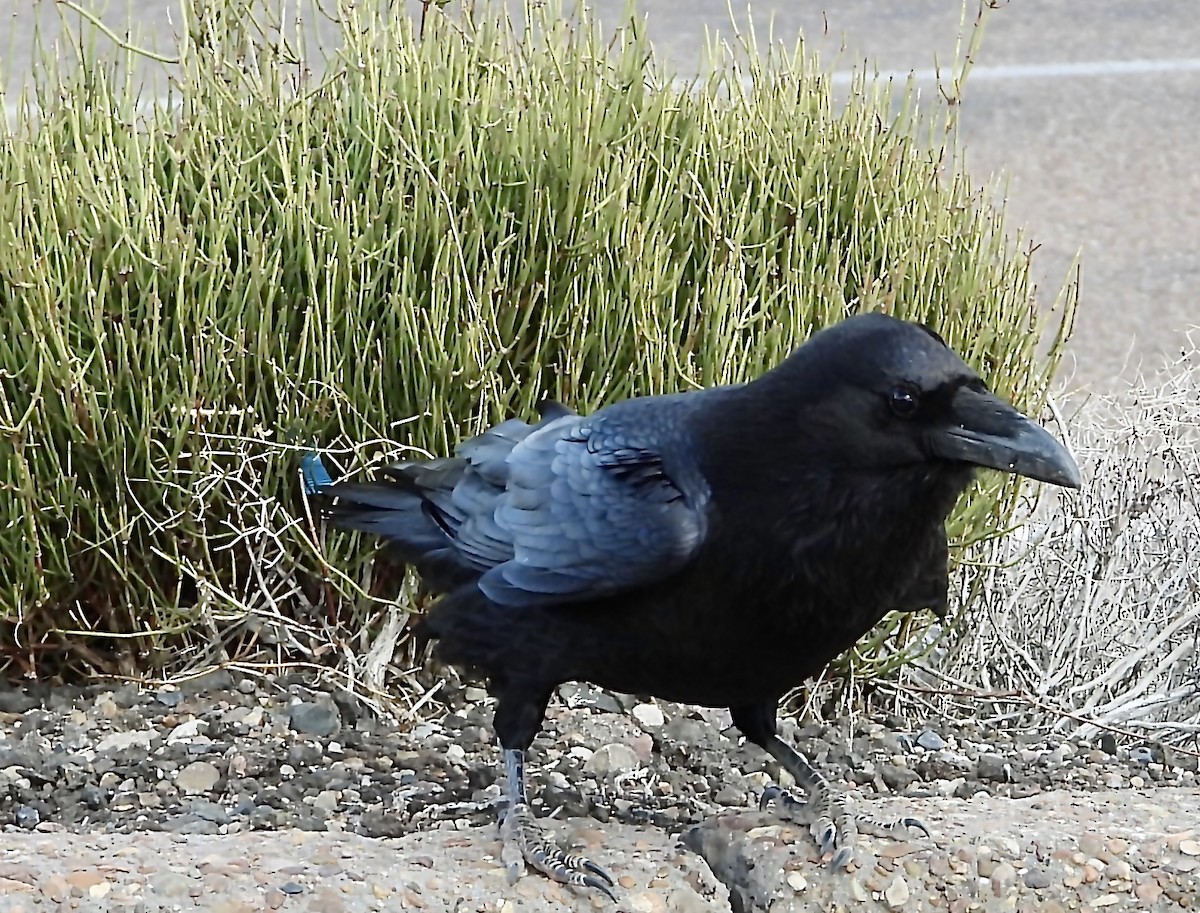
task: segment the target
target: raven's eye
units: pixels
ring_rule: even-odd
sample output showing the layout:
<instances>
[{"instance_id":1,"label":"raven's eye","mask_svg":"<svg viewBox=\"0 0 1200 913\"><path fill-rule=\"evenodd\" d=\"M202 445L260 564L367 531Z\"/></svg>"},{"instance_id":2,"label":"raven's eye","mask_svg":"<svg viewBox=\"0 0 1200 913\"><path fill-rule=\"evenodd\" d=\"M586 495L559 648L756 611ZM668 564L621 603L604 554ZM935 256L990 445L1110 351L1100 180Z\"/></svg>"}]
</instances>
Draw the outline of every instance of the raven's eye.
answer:
<instances>
[{"instance_id":1,"label":"raven's eye","mask_svg":"<svg viewBox=\"0 0 1200 913\"><path fill-rule=\"evenodd\" d=\"M889 403L894 414L902 418L911 417L917 410L919 406L919 391L911 385L904 384L896 387L890 392Z\"/></svg>"}]
</instances>

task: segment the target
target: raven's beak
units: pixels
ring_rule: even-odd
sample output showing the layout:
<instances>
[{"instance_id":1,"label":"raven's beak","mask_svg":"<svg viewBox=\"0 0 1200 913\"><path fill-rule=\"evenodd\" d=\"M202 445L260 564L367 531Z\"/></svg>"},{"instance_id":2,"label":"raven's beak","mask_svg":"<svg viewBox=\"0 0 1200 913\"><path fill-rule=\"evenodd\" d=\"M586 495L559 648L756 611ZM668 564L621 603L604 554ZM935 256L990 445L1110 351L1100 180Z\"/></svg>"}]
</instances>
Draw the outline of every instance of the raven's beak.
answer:
<instances>
[{"instance_id":1,"label":"raven's beak","mask_svg":"<svg viewBox=\"0 0 1200 913\"><path fill-rule=\"evenodd\" d=\"M1052 435L1004 401L989 392L964 388L956 393L951 405L952 425L934 432L931 442L933 451L940 457L1013 473L1037 480L1071 488L1079 488L1082 481L1080 471L1069 451Z\"/></svg>"}]
</instances>

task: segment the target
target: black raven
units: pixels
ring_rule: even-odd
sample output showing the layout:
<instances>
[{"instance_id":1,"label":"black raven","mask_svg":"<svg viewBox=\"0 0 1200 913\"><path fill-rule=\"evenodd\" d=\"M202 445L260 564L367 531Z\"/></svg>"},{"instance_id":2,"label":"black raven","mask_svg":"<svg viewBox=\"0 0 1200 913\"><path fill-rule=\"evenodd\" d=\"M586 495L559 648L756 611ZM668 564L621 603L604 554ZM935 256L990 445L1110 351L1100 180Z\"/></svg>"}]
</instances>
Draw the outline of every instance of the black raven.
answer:
<instances>
[{"instance_id":1,"label":"black raven","mask_svg":"<svg viewBox=\"0 0 1200 913\"><path fill-rule=\"evenodd\" d=\"M846 798L776 734L777 702L870 630L890 610L945 609L947 582L945 518L981 466L1073 488L1082 480L1071 455L1052 436L998 397L931 329L875 313L851 318L818 333L777 367L750 383L618 402L585 417L553 404L534 425L511 419L459 445L456 457L390 465L379 482L334 484L315 457L306 459L306 483L332 524L388 538L431 588L444 594L419 626L442 660L485 673L497 702L494 723L506 762L508 807L501 824L505 861L515 879L523 860L557 881L609 891L613 880L594 862L561 850L537 827L527 803L522 765L555 687L574 680L690 704L728 707L738 728L788 770L808 796L804 803L773 787L764 798L809 829L838 867L850 859L856 832L889 833L902 826L925 828L916 818L884 822L850 814Z\"/></svg>"}]
</instances>

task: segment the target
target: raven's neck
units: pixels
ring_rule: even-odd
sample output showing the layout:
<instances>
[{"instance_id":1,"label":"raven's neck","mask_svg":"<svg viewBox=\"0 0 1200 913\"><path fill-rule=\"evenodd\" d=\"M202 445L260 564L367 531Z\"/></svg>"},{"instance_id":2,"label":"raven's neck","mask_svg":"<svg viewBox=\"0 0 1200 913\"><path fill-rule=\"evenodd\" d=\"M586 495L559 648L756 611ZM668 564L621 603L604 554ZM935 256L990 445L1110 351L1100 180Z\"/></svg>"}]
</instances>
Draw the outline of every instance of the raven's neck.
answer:
<instances>
[{"instance_id":1,"label":"raven's neck","mask_svg":"<svg viewBox=\"0 0 1200 913\"><path fill-rule=\"evenodd\" d=\"M730 389L714 407L705 410L705 428L695 430L702 440L697 448L717 513L712 517L715 532L736 530L740 542L722 542L723 551L745 551L748 567L789 564L796 579L818 584L835 602L880 602L883 612L891 605L885 603L909 582L902 579L924 571L945 540L944 522L974 476L971 466L939 460L894 467L873 467L865 460L847 461L823 449L819 436L798 446L797 440L803 433L801 409L787 403L788 415L777 400L755 414L750 412L751 400ZM847 566L857 568L857 574L845 575Z\"/></svg>"}]
</instances>

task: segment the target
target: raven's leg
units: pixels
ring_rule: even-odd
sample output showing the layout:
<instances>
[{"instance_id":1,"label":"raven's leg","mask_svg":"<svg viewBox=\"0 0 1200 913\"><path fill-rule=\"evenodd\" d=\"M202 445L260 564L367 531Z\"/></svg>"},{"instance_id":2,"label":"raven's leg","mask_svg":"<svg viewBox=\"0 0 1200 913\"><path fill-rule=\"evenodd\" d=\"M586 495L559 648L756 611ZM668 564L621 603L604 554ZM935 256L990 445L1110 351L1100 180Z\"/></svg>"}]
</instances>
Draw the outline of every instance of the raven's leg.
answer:
<instances>
[{"instance_id":1,"label":"raven's leg","mask_svg":"<svg viewBox=\"0 0 1200 913\"><path fill-rule=\"evenodd\" d=\"M788 771L807 795L807 801L800 802L784 789L774 785L763 792L761 803L762 808L773 802L786 818L807 825L822 854L836 850L831 864L835 869L846 866L853 857L857 834L866 833L878 836L895 837L902 828L916 828L930 836L929 828L917 818L905 816L889 821L881 821L863 814L852 814L847 794L834 788L810 763L802 754L779 738L777 731L776 705L772 702L748 707L731 708L733 722L750 740L764 749Z\"/></svg>"},{"instance_id":2,"label":"raven's leg","mask_svg":"<svg viewBox=\"0 0 1200 913\"><path fill-rule=\"evenodd\" d=\"M515 883L526 863L558 883L599 889L615 901L612 890L613 880L604 869L583 856L564 851L537 824L527 799L524 770L525 754L540 726L549 698L549 691L540 693L501 687L494 723L503 750L506 772L507 807L501 816L502 859L508 870L509 884Z\"/></svg>"}]
</instances>

